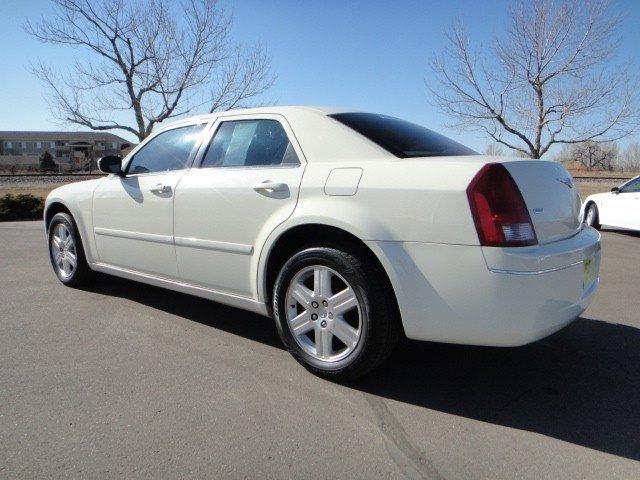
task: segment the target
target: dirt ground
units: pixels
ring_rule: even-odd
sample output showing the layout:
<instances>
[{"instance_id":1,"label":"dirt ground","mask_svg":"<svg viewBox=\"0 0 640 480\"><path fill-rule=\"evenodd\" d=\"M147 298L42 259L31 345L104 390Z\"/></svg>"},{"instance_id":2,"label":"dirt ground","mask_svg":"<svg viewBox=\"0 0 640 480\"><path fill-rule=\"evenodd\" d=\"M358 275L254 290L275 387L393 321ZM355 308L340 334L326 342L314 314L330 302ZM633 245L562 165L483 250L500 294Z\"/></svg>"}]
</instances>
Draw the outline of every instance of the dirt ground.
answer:
<instances>
[{"instance_id":1,"label":"dirt ground","mask_svg":"<svg viewBox=\"0 0 640 480\"><path fill-rule=\"evenodd\" d=\"M588 196L596 193L607 192L611 190L614 186L618 186L623 182L618 182L576 182L580 195L583 200Z\"/></svg>"},{"instance_id":2,"label":"dirt ground","mask_svg":"<svg viewBox=\"0 0 640 480\"><path fill-rule=\"evenodd\" d=\"M63 184L47 184L42 186L0 186L0 196L4 196L6 194L11 194L15 195L20 194L32 194L36 196L46 197L50 192L52 190L62 185Z\"/></svg>"}]
</instances>

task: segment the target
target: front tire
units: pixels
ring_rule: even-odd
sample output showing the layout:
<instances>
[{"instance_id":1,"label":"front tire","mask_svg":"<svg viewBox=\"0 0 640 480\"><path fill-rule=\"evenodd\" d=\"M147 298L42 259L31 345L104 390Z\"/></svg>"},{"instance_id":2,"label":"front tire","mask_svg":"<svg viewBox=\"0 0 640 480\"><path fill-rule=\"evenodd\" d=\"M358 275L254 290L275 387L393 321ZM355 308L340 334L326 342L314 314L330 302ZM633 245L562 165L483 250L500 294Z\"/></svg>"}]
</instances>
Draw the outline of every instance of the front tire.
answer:
<instances>
[{"instance_id":1,"label":"front tire","mask_svg":"<svg viewBox=\"0 0 640 480\"><path fill-rule=\"evenodd\" d=\"M586 210L584 223L589 226L590 226L599 230L600 228L599 217L599 213L597 207L595 203L590 203Z\"/></svg>"},{"instance_id":2,"label":"front tire","mask_svg":"<svg viewBox=\"0 0 640 480\"><path fill-rule=\"evenodd\" d=\"M66 213L56 213L50 222L48 230L49 252L50 259L55 273L60 281L67 286L74 287L80 287L89 283L93 276L93 272L87 263L81 239L73 217Z\"/></svg>"},{"instance_id":3,"label":"front tire","mask_svg":"<svg viewBox=\"0 0 640 480\"><path fill-rule=\"evenodd\" d=\"M401 329L397 308L382 272L355 249L344 247L311 247L295 254L286 262L276 280L273 299L276 326L283 342L293 357L314 374L337 380L350 380L364 375L388 357L397 343Z\"/></svg>"}]
</instances>

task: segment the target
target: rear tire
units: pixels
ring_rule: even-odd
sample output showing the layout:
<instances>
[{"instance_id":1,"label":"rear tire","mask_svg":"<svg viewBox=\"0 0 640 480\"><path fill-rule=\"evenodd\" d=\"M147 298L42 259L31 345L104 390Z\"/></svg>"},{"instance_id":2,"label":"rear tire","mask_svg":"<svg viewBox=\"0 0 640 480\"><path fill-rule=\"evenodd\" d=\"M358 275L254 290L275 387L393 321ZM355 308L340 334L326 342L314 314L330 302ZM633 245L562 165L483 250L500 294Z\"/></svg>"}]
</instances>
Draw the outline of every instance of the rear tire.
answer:
<instances>
[{"instance_id":1,"label":"rear tire","mask_svg":"<svg viewBox=\"0 0 640 480\"><path fill-rule=\"evenodd\" d=\"M72 216L66 213L57 213L52 219L49 225L48 231L49 253L50 258L54 271L61 282L67 286L72 287L80 287L90 283L95 274L90 268L86 259L81 238L74 220Z\"/></svg>"},{"instance_id":2,"label":"rear tire","mask_svg":"<svg viewBox=\"0 0 640 480\"><path fill-rule=\"evenodd\" d=\"M282 268L275 282L273 301L276 324L281 339L294 358L314 374L336 380L350 380L364 375L377 366L390 355L397 343L401 332L401 325L395 302L383 272L355 248L345 245L333 247L311 247L294 254Z\"/></svg>"},{"instance_id":3,"label":"rear tire","mask_svg":"<svg viewBox=\"0 0 640 480\"><path fill-rule=\"evenodd\" d=\"M585 214L585 219L584 223L594 228L599 230L601 226L599 222L599 214L598 209L595 203L590 203L587 208Z\"/></svg>"}]
</instances>

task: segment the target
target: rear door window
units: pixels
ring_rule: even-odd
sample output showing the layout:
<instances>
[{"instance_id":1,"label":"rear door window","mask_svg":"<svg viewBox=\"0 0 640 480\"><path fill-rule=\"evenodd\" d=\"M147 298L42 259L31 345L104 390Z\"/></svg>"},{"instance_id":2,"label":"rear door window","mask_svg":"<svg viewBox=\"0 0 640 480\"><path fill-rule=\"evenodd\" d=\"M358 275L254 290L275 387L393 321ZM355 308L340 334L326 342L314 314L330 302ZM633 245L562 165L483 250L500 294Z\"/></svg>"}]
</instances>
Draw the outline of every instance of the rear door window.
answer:
<instances>
[{"instance_id":1,"label":"rear door window","mask_svg":"<svg viewBox=\"0 0 640 480\"><path fill-rule=\"evenodd\" d=\"M286 165L299 165L299 159L282 125L277 120L264 119L250 120L226 121L220 124L204 155L201 165L202 168L221 167L252 167Z\"/></svg>"}]
</instances>

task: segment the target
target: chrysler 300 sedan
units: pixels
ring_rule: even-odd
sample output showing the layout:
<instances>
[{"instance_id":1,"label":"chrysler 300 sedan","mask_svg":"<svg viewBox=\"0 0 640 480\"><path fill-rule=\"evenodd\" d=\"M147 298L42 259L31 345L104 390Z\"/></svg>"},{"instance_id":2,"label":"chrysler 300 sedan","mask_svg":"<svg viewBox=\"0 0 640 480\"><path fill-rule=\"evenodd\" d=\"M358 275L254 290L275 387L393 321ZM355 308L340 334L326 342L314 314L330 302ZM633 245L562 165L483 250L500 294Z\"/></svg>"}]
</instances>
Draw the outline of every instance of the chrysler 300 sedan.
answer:
<instances>
[{"instance_id":1,"label":"chrysler 300 sedan","mask_svg":"<svg viewBox=\"0 0 640 480\"><path fill-rule=\"evenodd\" d=\"M114 155L100 159L98 167L109 176L59 187L46 198L45 221L51 262L59 280L69 286L82 286L98 271L195 295L272 317L283 342L297 360L315 374L344 379L363 375L385 359L402 336L419 340L494 346L519 346L549 335L576 319L587 306L597 289L600 258L600 233L580 222L580 200L569 174L561 165L551 161L485 157L420 125L385 115L307 107L277 107L215 113L181 121L156 131L123 159Z\"/></svg>"}]
</instances>

